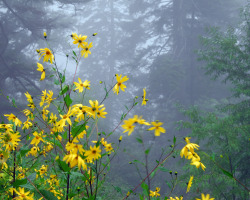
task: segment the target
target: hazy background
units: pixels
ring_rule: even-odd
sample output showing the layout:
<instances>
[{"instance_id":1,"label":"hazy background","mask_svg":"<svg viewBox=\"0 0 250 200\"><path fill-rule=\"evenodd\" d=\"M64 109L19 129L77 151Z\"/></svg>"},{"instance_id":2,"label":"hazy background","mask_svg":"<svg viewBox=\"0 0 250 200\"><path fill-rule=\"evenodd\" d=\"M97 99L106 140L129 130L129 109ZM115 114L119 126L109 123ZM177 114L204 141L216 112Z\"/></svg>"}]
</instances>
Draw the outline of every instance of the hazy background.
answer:
<instances>
[{"instance_id":1,"label":"hazy background","mask_svg":"<svg viewBox=\"0 0 250 200\"><path fill-rule=\"evenodd\" d=\"M4 95L15 99L17 104L21 109L26 103L24 92L29 91L36 99L40 99L41 91L45 88L52 88L55 92L59 89L52 84L54 78L47 77L52 74L49 64L43 64L47 68L45 81L40 82L40 72L36 71L39 58L35 49L47 47L42 32L47 32L47 39L55 54L57 63L61 71L66 68L66 54L70 55L66 73L67 82L71 84L75 69L75 64L72 58L72 50L73 46L70 34L74 32L78 34L88 35L89 41L93 42L92 54L87 58L82 60L78 68L76 78L87 79L91 81L91 90L86 94L86 99L101 100L104 96L103 84L98 83L102 80L109 87L115 83L114 74L128 75L129 79L125 93L121 91L118 96L111 93L108 99L104 102L108 115L106 120L100 120L100 129L109 132L113 130L119 122L122 113L126 111L125 105L131 106L134 97L139 95L139 105L127 116L132 118L134 114L143 115L143 118L150 122L156 120L163 122L167 133L156 139L150 134L138 130L129 137L125 133L120 154L112 163L114 173L108 176L114 181L111 185L118 185L122 183L125 189L129 190L139 182L140 178L130 171L135 171L135 167L127 163L133 159L143 160L142 147L135 141L135 137L141 134L149 144L154 144L152 161L159 157L163 145L171 145L173 136L180 138L187 135L188 131L176 130L176 122L184 119L183 115L177 110L176 103L186 106L197 105L206 110L223 101L233 101L230 99L224 100L231 95L229 88L231 84L223 84L219 80L215 81L206 76L203 69L204 63L197 61L197 55L195 51L200 49L199 36L204 35L207 27L216 26L224 30L229 26L236 26L239 22L240 9L247 4L247 0L118 0L50 0L46 1L22 0L0 0L0 89ZM17 109L11 106L7 99L0 95L0 115L14 113L20 116ZM146 88L148 101L146 106L141 107L141 98L143 92L142 88ZM169 161L168 168L175 171L176 162ZM115 133L114 143L121 134L123 130L119 128ZM159 175L158 182L164 185L161 190L167 189L166 183L161 180ZM185 194L185 188L177 190L175 194ZM95 37L91 37L93 33L98 33ZM110 186L110 194L114 188ZM134 149L138 149L137 156ZM79 101L75 95L74 100ZM126 152L121 151L126 148Z\"/></svg>"}]
</instances>

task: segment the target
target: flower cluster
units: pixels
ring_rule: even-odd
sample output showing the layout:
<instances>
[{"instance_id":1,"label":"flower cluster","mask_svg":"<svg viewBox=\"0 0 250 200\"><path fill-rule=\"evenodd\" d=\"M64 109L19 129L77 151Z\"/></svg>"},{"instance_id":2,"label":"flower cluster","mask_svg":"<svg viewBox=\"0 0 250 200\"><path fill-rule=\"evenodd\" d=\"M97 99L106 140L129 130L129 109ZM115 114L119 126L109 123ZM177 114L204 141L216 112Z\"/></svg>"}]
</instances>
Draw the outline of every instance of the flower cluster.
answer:
<instances>
[{"instance_id":1,"label":"flower cluster","mask_svg":"<svg viewBox=\"0 0 250 200\"><path fill-rule=\"evenodd\" d=\"M190 141L191 137L187 137L185 138L184 139L187 144L183 147L183 148L180 153L180 155L181 157L186 156L184 157L191 160L191 165L195 165L197 168L201 167L205 172L205 166L201 161L199 156L195 151L194 153L194 149L199 150L198 147L200 146L194 143L190 143Z\"/></svg>"}]
</instances>

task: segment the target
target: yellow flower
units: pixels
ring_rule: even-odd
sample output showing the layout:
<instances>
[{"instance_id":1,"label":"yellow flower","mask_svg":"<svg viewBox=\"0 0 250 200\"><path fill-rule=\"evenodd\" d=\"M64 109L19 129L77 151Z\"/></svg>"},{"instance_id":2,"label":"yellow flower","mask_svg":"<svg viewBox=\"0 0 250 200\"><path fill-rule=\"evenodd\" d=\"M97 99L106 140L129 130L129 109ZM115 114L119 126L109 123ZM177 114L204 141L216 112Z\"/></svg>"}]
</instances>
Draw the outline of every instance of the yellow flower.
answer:
<instances>
[{"instance_id":1,"label":"yellow flower","mask_svg":"<svg viewBox=\"0 0 250 200\"><path fill-rule=\"evenodd\" d=\"M30 194L30 191L26 192L25 192L24 188L19 187L18 190L15 189L16 194L19 195L14 199L19 200L33 200L33 198L34 194Z\"/></svg>"},{"instance_id":2,"label":"yellow flower","mask_svg":"<svg viewBox=\"0 0 250 200\"><path fill-rule=\"evenodd\" d=\"M44 57L43 62L49 62L49 60L52 65L54 59L54 55L52 53L50 49L46 48L42 49L40 49L40 54L39 52L40 56L39 61L43 55Z\"/></svg>"},{"instance_id":3,"label":"yellow flower","mask_svg":"<svg viewBox=\"0 0 250 200\"><path fill-rule=\"evenodd\" d=\"M91 107L86 108L86 111L89 115L94 117L95 120L95 118L99 111L99 113L99 116L103 115L101 116L104 117L102 116L106 114L108 114L104 112L102 111L104 111L103 109L100 111L100 108L101 108L105 105L101 104L103 105L99 105L98 101L96 99L95 101L89 100L89 104L90 102ZM101 112L103 112L102 114L100 112Z\"/></svg>"},{"instance_id":4,"label":"yellow flower","mask_svg":"<svg viewBox=\"0 0 250 200\"><path fill-rule=\"evenodd\" d=\"M160 190L159 186L158 188L157 186L155 191L151 191L150 189L150 196L155 197L160 196L160 194L158 193Z\"/></svg>"},{"instance_id":5,"label":"yellow flower","mask_svg":"<svg viewBox=\"0 0 250 200\"><path fill-rule=\"evenodd\" d=\"M22 124L22 123L15 115L11 113L12 114L7 115L9 114L4 114L4 117L5 115L8 119L10 121L14 122L16 126L21 126Z\"/></svg>"},{"instance_id":6,"label":"yellow flower","mask_svg":"<svg viewBox=\"0 0 250 200\"><path fill-rule=\"evenodd\" d=\"M53 92L54 91L50 90L49 91L47 94L47 98L45 100L48 105L50 105L51 102L57 98L52 98L53 94Z\"/></svg>"},{"instance_id":7,"label":"yellow flower","mask_svg":"<svg viewBox=\"0 0 250 200\"><path fill-rule=\"evenodd\" d=\"M83 41L87 39L87 36L83 35L84 36L79 35L79 37L77 34L73 33L72 36L73 41L74 39L73 44L78 44L78 49L79 47L84 48L85 45L87 45L87 42Z\"/></svg>"},{"instance_id":8,"label":"yellow flower","mask_svg":"<svg viewBox=\"0 0 250 200\"><path fill-rule=\"evenodd\" d=\"M124 82L130 79L126 76L125 75L122 79L122 75L120 75L116 74L116 77L117 83L114 87L113 90L115 94L116 92L118 96L119 90L119 88L123 91L125 92L126 85L122 84Z\"/></svg>"},{"instance_id":9,"label":"yellow flower","mask_svg":"<svg viewBox=\"0 0 250 200\"><path fill-rule=\"evenodd\" d=\"M45 89L44 91L42 91L41 99L40 106L41 107L42 107L45 101L47 93Z\"/></svg>"},{"instance_id":10,"label":"yellow flower","mask_svg":"<svg viewBox=\"0 0 250 200\"><path fill-rule=\"evenodd\" d=\"M80 78L78 78L79 83L75 82L73 83L76 85L76 89L78 89L80 93L83 92L83 87L87 88L85 89L90 89L89 85L90 87L90 81L86 80L86 82L85 80L83 84Z\"/></svg>"},{"instance_id":11,"label":"yellow flower","mask_svg":"<svg viewBox=\"0 0 250 200\"><path fill-rule=\"evenodd\" d=\"M35 147L32 147L28 153L25 155L28 156L31 154L32 156L36 156L38 152L39 151L40 151L39 147L33 146Z\"/></svg>"},{"instance_id":12,"label":"yellow flower","mask_svg":"<svg viewBox=\"0 0 250 200\"><path fill-rule=\"evenodd\" d=\"M90 150L88 150L85 152L85 156L87 156L87 160L95 160L99 158L100 156L101 158L101 156L100 152L101 154L100 146L96 147L95 145L94 147L90 146Z\"/></svg>"},{"instance_id":13,"label":"yellow flower","mask_svg":"<svg viewBox=\"0 0 250 200\"><path fill-rule=\"evenodd\" d=\"M65 126L66 120L70 126L71 124L72 126L72 123L70 119L71 113L72 115L71 111L71 107L70 107L67 113L68 114L62 115L59 116L62 118L58 123L60 123L57 125L63 126L61 127Z\"/></svg>"},{"instance_id":14,"label":"yellow flower","mask_svg":"<svg viewBox=\"0 0 250 200\"><path fill-rule=\"evenodd\" d=\"M38 69L36 70L42 72L40 81L44 80L45 78L45 69L44 69L42 64L38 63L37 64Z\"/></svg>"},{"instance_id":15,"label":"yellow flower","mask_svg":"<svg viewBox=\"0 0 250 200\"><path fill-rule=\"evenodd\" d=\"M89 43L89 45L84 46L82 51L81 52L81 56L85 56L83 57L87 58L89 53L90 55L91 53L89 49L93 46L92 43L93 42Z\"/></svg>"},{"instance_id":16,"label":"yellow flower","mask_svg":"<svg viewBox=\"0 0 250 200\"><path fill-rule=\"evenodd\" d=\"M161 122L152 122L150 123L154 126L148 129L149 130L155 130L155 136L160 136L161 132L164 133L166 132L164 128L160 127L163 123Z\"/></svg>"},{"instance_id":17,"label":"yellow flower","mask_svg":"<svg viewBox=\"0 0 250 200\"><path fill-rule=\"evenodd\" d=\"M65 155L65 158L64 156L63 161L66 161L66 163L70 163L70 167L72 168L77 165L79 170L82 168L83 170L87 170L87 166L82 158L77 154L67 154L69 155Z\"/></svg>"},{"instance_id":18,"label":"yellow flower","mask_svg":"<svg viewBox=\"0 0 250 200\"><path fill-rule=\"evenodd\" d=\"M147 98L146 100L146 91L144 87L143 91L143 95L142 99L143 97L142 104L142 105L146 105L146 104L148 100Z\"/></svg>"},{"instance_id":19,"label":"yellow flower","mask_svg":"<svg viewBox=\"0 0 250 200\"><path fill-rule=\"evenodd\" d=\"M119 137L119 142L123 141L122 140L122 136Z\"/></svg>"},{"instance_id":20,"label":"yellow flower","mask_svg":"<svg viewBox=\"0 0 250 200\"><path fill-rule=\"evenodd\" d=\"M190 163L191 165L195 165L197 168L201 167L205 172L205 168L206 168L204 164L202 163L200 162L202 161L195 161Z\"/></svg>"},{"instance_id":21,"label":"yellow flower","mask_svg":"<svg viewBox=\"0 0 250 200\"><path fill-rule=\"evenodd\" d=\"M97 117L101 118L99 117L106 118L105 115L108 113L103 111L107 108L103 107L103 108L97 111Z\"/></svg>"},{"instance_id":22,"label":"yellow flower","mask_svg":"<svg viewBox=\"0 0 250 200\"><path fill-rule=\"evenodd\" d=\"M43 179L44 175L48 175L47 174L48 165L44 166L46 165L42 165L40 169L39 170L35 169L35 170L37 173L36 178L38 178L39 174Z\"/></svg>"},{"instance_id":23,"label":"yellow flower","mask_svg":"<svg viewBox=\"0 0 250 200\"><path fill-rule=\"evenodd\" d=\"M32 125L32 124L29 120L28 118L27 121L26 120L23 124L23 128L21 129L29 129Z\"/></svg>"},{"instance_id":24,"label":"yellow flower","mask_svg":"<svg viewBox=\"0 0 250 200\"><path fill-rule=\"evenodd\" d=\"M187 189L186 193L189 192L192 184L193 178L193 176L190 176L190 179L187 185Z\"/></svg>"},{"instance_id":25,"label":"yellow flower","mask_svg":"<svg viewBox=\"0 0 250 200\"><path fill-rule=\"evenodd\" d=\"M142 116L138 117L138 115L134 115L133 119L132 117L133 123L137 123L145 125L149 125L148 126L151 124L145 121L147 120L142 119Z\"/></svg>"},{"instance_id":26,"label":"yellow flower","mask_svg":"<svg viewBox=\"0 0 250 200\"><path fill-rule=\"evenodd\" d=\"M111 144L107 144L105 145L105 149L108 153L109 152L113 151L113 146L112 148Z\"/></svg>"},{"instance_id":27,"label":"yellow flower","mask_svg":"<svg viewBox=\"0 0 250 200\"><path fill-rule=\"evenodd\" d=\"M36 132L36 131L32 134L35 136L32 140L30 144L33 144L37 146L40 142L40 141L45 142L43 139L45 136L44 134L43 136L43 131L42 131L39 133Z\"/></svg>"},{"instance_id":28,"label":"yellow flower","mask_svg":"<svg viewBox=\"0 0 250 200\"><path fill-rule=\"evenodd\" d=\"M45 32L43 33L45 40L47 37L47 33Z\"/></svg>"},{"instance_id":29,"label":"yellow flower","mask_svg":"<svg viewBox=\"0 0 250 200\"><path fill-rule=\"evenodd\" d=\"M210 198L210 194L208 194L205 196L202 192L201 197L201 199L196 198L196 200L214 200L216 198Z\"/></svg>"},{"instance_id":30,"label":"yellow flower","mask_svg":"<svg viewBox=\"0 0 250 200\"><path fill-rule=\"evenodd\" d=\"M18 139L20 138L20 136L19 132L11 133L13 132L5 132L1 135L0 139L3 141L1 142L6 149L6 150L10 150L9 151L16 149L14 148L18 146L18 142L22 140Z\"/></svg>"},{"instance_id":31,"label":"yellow flower","mask_svg":"<svg viewBox=\"0 0 250 200\"><path fill-rule=\"evenodd\" d=\"M123 133L128 132L128 137L134 130L135 126L132 124L134 124L134 120L131 118L132 119L124 120L124 124L120 126L124 129Z\"/></svg>"}]
</instances>

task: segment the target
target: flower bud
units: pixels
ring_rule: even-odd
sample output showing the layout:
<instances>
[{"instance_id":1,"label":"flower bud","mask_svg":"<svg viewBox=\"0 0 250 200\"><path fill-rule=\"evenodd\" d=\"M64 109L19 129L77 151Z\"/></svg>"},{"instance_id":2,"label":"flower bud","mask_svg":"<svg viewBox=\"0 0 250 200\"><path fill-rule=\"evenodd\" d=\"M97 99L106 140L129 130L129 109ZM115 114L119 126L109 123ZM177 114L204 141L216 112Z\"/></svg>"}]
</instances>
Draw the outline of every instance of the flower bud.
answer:
<instances>
[{"instance_id":1,"label":"flower bud","mask_svg":"<svg viewBox=\"0 0 250 200\"><path fill-rule=\"evenodd\" d=\"M45 32L43 33L45 40L47 37L47 33Z\"/></svg>"},{"instance_id":2,"label":"flower bud","mask_svg":"<svg viewBox=\"0 0 250 200\"><path fill-rule=\"evenodd\" d=\"M178 173L179 172L175 172L176 177Z\"/></svg>"},{"instance_id":3,"label":"flower bud","mask_svg":"<svg viewBox=\"0 0 250 200\"><path fill-rule=\"evenodd\" d=\"M172 174L172 171L169 171L169 174Z\"/></svg>"},{"instance_id":4,"label":"flower bud","mask_svg":"<svg viewBox=\"0 0 250 200\"><path fill-rule=\"evenodd\" d=\"M122 140L122 136L119 137L119 142L123 141Z\"/></svg>"},{"instance_id":5,"label":"flower bud","mask_svg":"<svg viewBox=\"0 0 250 200\"><path fill-rule=\"evenodd\" d=\"M94 34L91 36L96 36L97 34L98 33L93 33Z\"/></svg>"}]
</instances>

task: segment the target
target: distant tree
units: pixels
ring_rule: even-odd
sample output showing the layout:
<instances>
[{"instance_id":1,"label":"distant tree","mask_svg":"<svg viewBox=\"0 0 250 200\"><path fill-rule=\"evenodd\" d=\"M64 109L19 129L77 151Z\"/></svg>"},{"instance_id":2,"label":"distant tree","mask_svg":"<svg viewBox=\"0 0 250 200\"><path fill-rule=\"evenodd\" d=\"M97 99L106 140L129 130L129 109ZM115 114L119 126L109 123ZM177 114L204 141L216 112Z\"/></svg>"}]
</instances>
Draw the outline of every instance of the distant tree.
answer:
<instances>
[{"instance_id":1,"label":"distant tree","mask_svg":"<svg viewBox=\"0 0 250 200\"><path fill-rule=\"evenodd\" d=\"M190 136L195 137L200 145L202 150L207 153L202 156L203 160L206 159L206 172L197 173L187 165L186 170L190 170L194 175L194 189L210 192L216 199L249 199L250 181L250 172L249 168L250 164L250 147L249 149L250 128L249 124L250 120L250 50L250 5L247 5L242 14L242 23L236 28L230 28L225 32L221 32L216 28L211 28L206 36L202 37L202 48L199 52L199 58L206 63L205 71L215 79L221 78L226 82L230 82L232 86L233 95L230 99L231 103L225 103L221 104L217 103L217 108L212 112L203 111L196 107L188 109L184 109L183 113L188 117L189 121L184 121L180 122L182 128L188 128L191 132ZM210 100L210 110L213 107Z\"/></svg>"}]
</instances>

